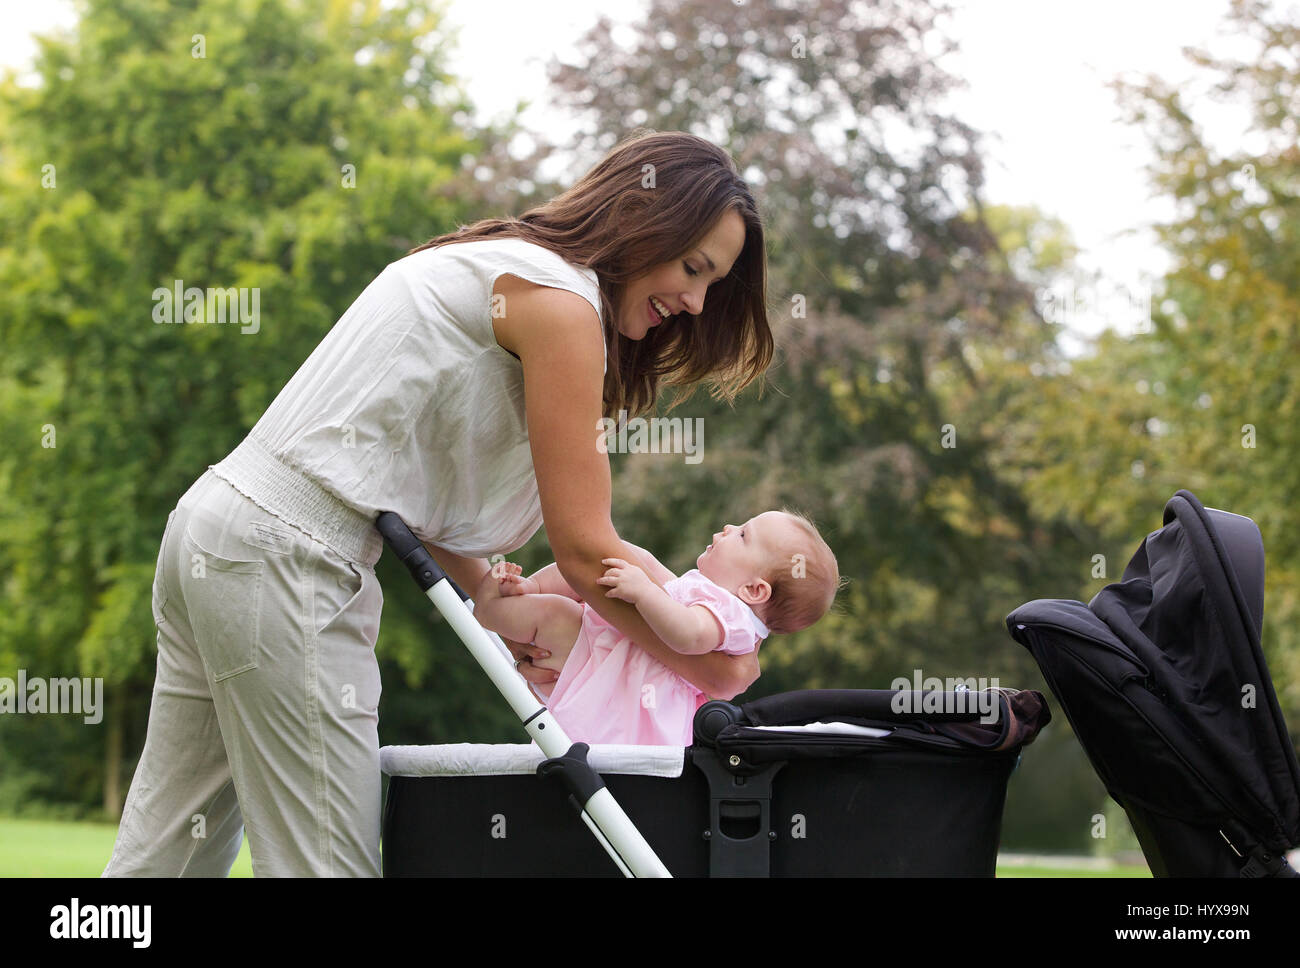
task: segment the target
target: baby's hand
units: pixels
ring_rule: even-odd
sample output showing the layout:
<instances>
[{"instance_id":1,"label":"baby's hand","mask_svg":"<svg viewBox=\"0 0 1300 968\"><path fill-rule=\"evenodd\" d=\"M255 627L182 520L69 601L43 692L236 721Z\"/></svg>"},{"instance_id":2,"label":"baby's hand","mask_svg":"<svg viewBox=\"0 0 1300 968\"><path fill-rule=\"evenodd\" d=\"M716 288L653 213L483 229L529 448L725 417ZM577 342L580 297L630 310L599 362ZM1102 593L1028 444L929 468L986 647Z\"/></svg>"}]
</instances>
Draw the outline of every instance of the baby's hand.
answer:
<instances>
[{"instance_id":1,"label":"baby's hand","mask_svg":"<svg viewBox=\"0 0 1300 968\"><path fill-rule=\"evenodd\" d=\"M597 580L597 584L610 586L610 590L606 593L606 597L614 597L636 605L650 588L658 588L641 568L618 558L606 558L601 561L607 566L606 574Z\"/></svg>"},{"instance_id":2,"label":"baby's hand","mask_svg":"<svg viewBox=\"0 0 1300 968\"><path fill-rule=\"evenodd\" d=\"M522 569L520 565L514 563L502 561L493 566L493 574L498 578L498 593L504 597L538 593L540 589L538 583L532 579L522 577Z\"/></svg>"}]
</instances>

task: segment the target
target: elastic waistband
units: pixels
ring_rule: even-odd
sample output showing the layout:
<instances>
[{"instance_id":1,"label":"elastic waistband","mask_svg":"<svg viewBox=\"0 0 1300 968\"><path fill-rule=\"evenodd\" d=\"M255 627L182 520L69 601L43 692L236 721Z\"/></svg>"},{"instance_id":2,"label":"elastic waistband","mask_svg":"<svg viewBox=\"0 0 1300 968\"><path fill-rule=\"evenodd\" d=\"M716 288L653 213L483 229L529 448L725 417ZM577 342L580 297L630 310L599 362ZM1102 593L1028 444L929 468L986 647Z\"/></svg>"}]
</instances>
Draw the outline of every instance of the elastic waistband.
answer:
<instances>
[{"instance_id":1,"label":"elastic waistband","mask_svg":"<svg viewBox=\"0 0 1300 968\"><path fill-rule=\"evenodd\" d=\"M250 434L220 463L211 466L211 470L261 507L331 548L349 560L373 566L382 553L383 541L372 519L344 502L313 479L284 463L263 444Z\"/></svg>"}]
</instances>

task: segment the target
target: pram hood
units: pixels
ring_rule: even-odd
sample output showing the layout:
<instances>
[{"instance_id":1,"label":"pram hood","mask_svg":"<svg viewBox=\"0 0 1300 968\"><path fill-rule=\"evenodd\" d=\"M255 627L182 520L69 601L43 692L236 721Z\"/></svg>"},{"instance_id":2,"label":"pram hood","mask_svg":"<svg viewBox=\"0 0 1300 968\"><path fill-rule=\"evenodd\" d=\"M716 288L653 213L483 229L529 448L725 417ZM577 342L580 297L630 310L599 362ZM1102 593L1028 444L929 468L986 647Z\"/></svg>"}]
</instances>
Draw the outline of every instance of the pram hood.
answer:
<instances>
[{"instance_id":1,"label":"pram hood","mask_svg":"<svg viewBox=\"0 0 1300 968\"><path fill-rule=\"evenodd\" d=\"M1006 620L1011 635L1032 652L1050 682L1097 771L1113 796L1189 822L1227 824L1232 817L1273 850L1283 851L1300 841L1300 769L1276 698L1260 644L1263 617L1264 551L1260 530L1250 518L1203 506L1191 491L1179 490L1165 506L1162 528L1147 535L1129 563L1120 582L1105 586L1087 606L1067 600L1037 600L1017 608ZM1117 736L1108 733L1106 705L1116 712L1114 679L1120 681L1120 696L1138 710L1154 735ZM1098 687L1107 673L1113 675L1110 687Z\"/></svg>"}]
</instances>

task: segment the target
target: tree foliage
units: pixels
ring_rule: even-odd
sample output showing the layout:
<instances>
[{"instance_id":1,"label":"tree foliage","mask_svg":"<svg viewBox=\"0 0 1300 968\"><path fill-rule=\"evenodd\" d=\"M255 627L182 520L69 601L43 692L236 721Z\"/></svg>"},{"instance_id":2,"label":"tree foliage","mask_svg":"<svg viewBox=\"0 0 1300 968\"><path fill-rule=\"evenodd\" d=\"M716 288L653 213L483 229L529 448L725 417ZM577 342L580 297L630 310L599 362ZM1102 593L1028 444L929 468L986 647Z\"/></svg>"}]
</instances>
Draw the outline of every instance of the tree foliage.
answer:
<instances>
[{"instance_id":1,"label":"tree foliage","mask_svg":"<svg viewBox=\"0 0 1300 968\"><path fill-rule=\"evenodd\" d=\"M1258 48L1248 60L1221 59L1198 49L1187 53L1213 80L1208 95L1249 108L1251 145L1222 154L1209 142L1199 123L1196 96L1155 77L1116 81L1115 90L1128 122L1143 127L1155 154L1149 173L1152 191L1173 201L1174 218L1155 227L1174 264L1152 293L1149 324L1133 334L1104 333L1089 356L1033 382L1005 410L1017 440L1003 457L1035 508L1099 526L1114 580L1144 534L1160 527L1163 504L1179 488L1191 489L1206 505L1249 516L1260 526L1268 564L1263 645L1287 720L1300 723L1300 554L1293 536L1300 525L1294 495L1300 491L1300 389L1294 364L1300 357L1300 157L1296 135L1300 104L1300 27L1261 2L1234 0L1228 16L1232 34L1249 39Z\"/></svg>"},{"instance_id":2,"label":"tree foliage","mask_svg":"<svg viewBox=\"0 0 1300 968\"><path fill-rule=\"evenodd\" d=\"M1295 545L1296 442L1297 196L1297 29L1254 0L1234 0L1231 28L1258 40L1259 56L1242 63L1192 55L1221 81L1219 94L1249 99L1263 148L1221 157L1207 146L1184 93L1154 78L1117 88L1130 122L1148 129L1157 152L1151 187L1179 206L1160 234L1176 265L1154 294L1148 332L1104 335L1087 358L1067 358L1040 296L1074 269L1068 231L1041 211L1001 206L984 197L981 136L943 106L959 81L939 67L946 9L927 0L750 4L658 0L625 36L603 19L582 38L576 62L553 67L551 93L586 125L575 144L558 145L516 123L474 131L465 92L442 70L447 33L429 1L83 0L76 32L42 41L37 88L0 84L0 626L0 674L102 675L113 692L103 730L0 722L0 812L32 796L91 804L125 772L113 763L115 744L131 756L141 747L154 663L149 587L166 514L189 484L233 447L365 284L413 244L479 218L515 214L565 188L536 179L539 163L568 159L569 183L634 126L695 132L729 149L756 195L769 241L769 313L781 348L771 372L731 407L698 393L672 414L704 421L704 458L612 453L618 531L684 572L722 523L791 504L819 523L849 580L834 611L812 629L765 643L756 695L804 687L886 688L898 676L998 676L1004 685L1045 689L1031 659L1006 635L1002 617L1030 598L1088 598L1119 572L1176 488L1256 519L1264 533L1269 569L1265 645L1288 719L1300 718L1300 562ZM380 738L387 743L517 739L508 711L402 571L385 558L377 569L388 594L380 640L385 687ZM1103 797L1096 780L1062 725L1031 750L1008 807L1008 831L1042 847L1064 838L1081 848ZM152 292L180 280L187 286L258 289L260 327L154 323ZM529 568L551 560L543 533L516 556Z\"/></svg>"},{"instance_id":3,"label":"tree foliage","mask_svg":"<svg viewBox=\"0 0 1300 968\"><path fill-rule=\"evenodd\" d=\"M471 166L500 156L509 131L471 131L463 92L444 72L440 14L425 0L398 3L235 0L82 0L78 27L70 36L41 39L37 87L23 88L9 75L0 91L0 399L0 674L102 676L109 691L107 730L129 729L128 750L139 750L155 661L149 589L166 516L190 484L234 447L351 301L383 267L417 243L500 204L499 188L475 177ZM174 287L257 291L258 325L156 322L154 290ZM445 636L432 635L420 599L400 596L384 613L384 652L414 676L428 675L432 637L445 654ZM99 756L107 740L94 729L78 748ZM443 674L450 691L471 672L455 665Z\"/></svg>"},{"instance_id":4,"label":"tree foliage","mask_svg":"<svg viewBox=\"0 0 1300 968\"><path fill-rule=\"evenodd\" d=\"M1061 547L1073 533L1036 518L990 464L989 451L1004 432L993 391L968 362L977 353L1042 358L1053 339L1034 311L1032 289L1013 272L983 203L979 134L943 109L944 96L959 83L933 63L946 44L941 29L943 7L913 0L869 5L829 0L807 5L655 3L641 26L620 42L604 20L582 40L578 63L557 66L552 77L564 99L589 119L588 151L596 155L627 123L698 133L727 147L758 199L769 243L769 308L781 349L765 388L749 392L734 410L696 397L678 412L701 417L707 430L704 460L692 467L670 457L618 459L617 511L634 537L685 569L721 524L785 504L800 507L821 524L848 580L838 609L815 627L766 645L758 693L798 687L886 687L899 675L994 675L1025 681L1033 669L1007 640L999 618L1039 589L1074 590L1079 570L1062 566Z\"/></svg>"}]
</instances>

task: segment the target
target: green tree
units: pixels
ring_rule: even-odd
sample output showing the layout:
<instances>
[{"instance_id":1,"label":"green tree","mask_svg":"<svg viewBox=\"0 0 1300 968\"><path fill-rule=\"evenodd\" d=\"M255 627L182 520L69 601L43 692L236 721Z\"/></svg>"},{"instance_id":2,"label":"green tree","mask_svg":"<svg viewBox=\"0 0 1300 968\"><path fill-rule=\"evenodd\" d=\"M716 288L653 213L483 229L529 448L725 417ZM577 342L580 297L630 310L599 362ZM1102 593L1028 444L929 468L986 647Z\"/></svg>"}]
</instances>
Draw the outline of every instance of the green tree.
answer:
<instances>
[{"instance_id":1,"label":"green tree","mask_svg":"<svg viewBox=\"0 0 1300 968\"><path fill-rule=\"evenodd\" d=\"M728 147L759 201L769 244L769 310L781 347L764 392L755 387L735 408L695 396L676 413L702 417L707 431L703 461L684 467L680 457L615 457L618 525L679 569L688 568L719 524L789 502L819 521L850 583L841 591L839 608L816 626L768 645L756 694L803 687L886 687L900 674L992 675L1033 685L1037 670L1007 637L1000 618L1024 600L1078 579L1058 555L1071 533L1037 518L990 464L991 449L1005 431L989 385L967 362L969 355L1014 349L1029 361L1043 358L1052 334L1033 310L1033 290L1015 275L983 209L980 136L941 106L957 81L935 65L935 53L951 46L941 31L944 6L917 0L868 5L824 0L802 5L653 3L644 24L620 44L604 21L581 40L578 62L556 67L552 82L590 122L583 147L594 156L627 124L692 131Z\"/></svg>"},{"instance_id":2,"label":"green tree","mask_svg":"<svg viewBox=\"0 0 1300 968\"><path fill-rule=\"evenodd\" d=\"M518 171L503 163L487 181L471 170L502 159L513 129L470 131L465 94L443 69L446 39L438 9L427 0L381 2L225 0L81 0L78 26L69 35L40 39L37 87L23 88L9 75L0 87L0 507L0 675L100 676L107 686L104 724L70 729L6 716L6 770L16 777L40 764L68 799L117 812L132 758L141 747L155 662L149 590L165 518L187 486L234 447L347 306L380 270L415 244L510 200ZM382 653L418 682L449 649L449 632L429 626L427 601L392 594L383 620ZM186 287L242 289L260 294L257 325L160 325L153 292L179 281ZM428 723L493 725L505 718L475 692L479 674L459 662L439 671L438 696L422 713ZM383 567L390 588L409 581Z\"/></svg>"},{"instance_id":3,"label":"green tree","mask_svg":"<svg viewBox=\"0 0 1300 968\"><path fill-rule=\"evenodd\" d=\"M1206 504L1252 517L1261 528L1268 563L1263 646L1285 715L1294 725L1300 717L1300 554L1292 537L1300 523L1294 497L1300 489L1300 391L1294 363L1300 356L1300 196L1300 150L1296 146L1296 118L1300 113L1300 28L1266 3L1234 0L1228 15L1228 31L1254 42L1256 53L1245 61L1217 58L1202 50L1189 57L1209 75L1209 94L1250 107L1252 149L1237 146L1225 156L1208 143L1196 119L1195 93L1154 77L1114 85L1127 120L1147 131L1155 156L1148 172L1153 190L1173 202L1174 218L1155 227L1174 267L1152 288L1149 324L1133 334L1104 333L1089 356L1044 377L1006 406L1018 437L998 459L1040 512L1093 522L1101 531L1113 582L1144 535L1160 527L1163 504L1179 488L1188 488Z\"/></svg>"}]
</instances>

